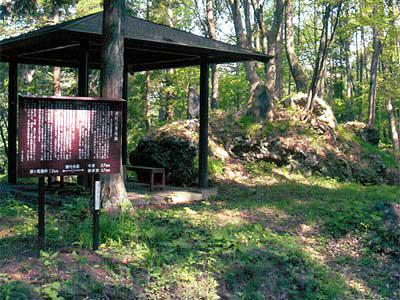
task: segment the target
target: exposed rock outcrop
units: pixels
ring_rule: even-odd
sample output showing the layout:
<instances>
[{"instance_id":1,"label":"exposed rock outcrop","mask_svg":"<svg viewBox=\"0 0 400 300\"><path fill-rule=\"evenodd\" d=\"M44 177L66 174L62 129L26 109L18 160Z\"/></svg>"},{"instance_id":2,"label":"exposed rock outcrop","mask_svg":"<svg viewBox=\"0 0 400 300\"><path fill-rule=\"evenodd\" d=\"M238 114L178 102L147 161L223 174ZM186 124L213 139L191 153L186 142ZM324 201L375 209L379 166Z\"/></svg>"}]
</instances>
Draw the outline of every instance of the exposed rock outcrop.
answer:
<instances>
[{"instance_id":1,"label":"exposed rock outcrop","mask_svg":"<svg viewBox=\"0 0 400 300\"><path fill-rule=\"evenodd\" d=\"M244 168L238 166L250 162L263 161L286 167L293 172L300 172L306 175L320 175L346 181L355 181L364 184L375 184L384 183L396 185L400 185L400 169L394 166L386 165L378 150L372 153L361 144L360 139L365 128L365 124L358 122L352 122L344 125L342 130L339 130L331 108L321 99L317 99L316 110L316 116L303 121L301 116L303 111L301 106L305 100L305 94L301 94L285 101L286 108L277 111L275 122L252 123L247 120L245 116L237 117L220 112L214 113L210 119L209 144L211 161L216 160L222 163L222 171L219 175L220 179L234 179L234 177L246 176ZM161 166L167 168L167 181L172 184L189 185L196 180L196 172L195 157L197 153L198 134L199 124L197 120L189 120L169 124L152 133L140 142L138 147L131 156L133 161L143 165Z\"/></svg>"}]
</instances>

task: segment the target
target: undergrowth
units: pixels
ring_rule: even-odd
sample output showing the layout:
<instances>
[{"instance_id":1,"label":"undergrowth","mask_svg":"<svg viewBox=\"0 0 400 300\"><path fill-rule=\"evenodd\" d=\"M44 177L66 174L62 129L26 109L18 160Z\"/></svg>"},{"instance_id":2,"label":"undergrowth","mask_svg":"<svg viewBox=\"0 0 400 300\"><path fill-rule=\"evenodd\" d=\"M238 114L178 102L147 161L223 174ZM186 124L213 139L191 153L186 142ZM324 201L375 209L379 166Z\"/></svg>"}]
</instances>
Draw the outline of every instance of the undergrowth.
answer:
<instances>
[{"instance_id":1,"label":"undergrowth","mask_svg":"<svg viewBox=\"0 0 400 300\"><path fill-rule=\"evenodd\" d=\"M0 266L0 299L26 299L38 297L49 299L75 299L79 298L98 299L108 297L115 299L235 299L394 299L400 296L398 279L395 275L398 268L400 252L398 232L388 227L383 207L388 203L400 203L399 188L384 186L364 186L315 177L306 178L288 173L269 164L247 166L250 172L274 183L252 185L224 184L219 186L219 196L207 202L163 208L147 207L113 216L100 215L101 247L96 256L90 251L92 236L92 220L87 198L76 198L59 207L47 206L47 247L40 260L33 263L29 257L34 251L36 207L10 196L0 200ZM34 280L27 275L35 268L48 275ZM11 274L7 266L10 264L16 265ZM24 247L30 251L27 256ZM72 245L74 250L67 250Z\"/></svg>"}]
</instances>

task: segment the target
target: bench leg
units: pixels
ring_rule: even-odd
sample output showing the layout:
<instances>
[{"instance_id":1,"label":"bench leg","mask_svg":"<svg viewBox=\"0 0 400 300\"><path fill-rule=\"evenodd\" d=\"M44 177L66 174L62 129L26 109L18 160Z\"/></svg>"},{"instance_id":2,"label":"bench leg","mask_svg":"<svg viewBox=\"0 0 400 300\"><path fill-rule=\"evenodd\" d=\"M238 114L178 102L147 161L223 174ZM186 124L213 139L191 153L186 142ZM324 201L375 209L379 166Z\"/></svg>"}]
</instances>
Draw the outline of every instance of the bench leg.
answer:
<instances>
[{"instance_id":1,"label":"bench leg","mask_svg":"<svg viewBox=\"0 0 400 300\"><path fill-rule=\"evenodd\" d=\"M154 187L154 174L152 171L151 173L150 188L151 191L153 191Z\"/></svg>"},{"instance_id":2,"label":"bench leg","mask_svg":"<svg viewBox=\"0 0 400 300\"><path fill-rule=\"evenodd\" d=\"M165 190L166 179L165 176L165 172L166 171L162 172L162 190Z\"/></svg>"}]
</instances>

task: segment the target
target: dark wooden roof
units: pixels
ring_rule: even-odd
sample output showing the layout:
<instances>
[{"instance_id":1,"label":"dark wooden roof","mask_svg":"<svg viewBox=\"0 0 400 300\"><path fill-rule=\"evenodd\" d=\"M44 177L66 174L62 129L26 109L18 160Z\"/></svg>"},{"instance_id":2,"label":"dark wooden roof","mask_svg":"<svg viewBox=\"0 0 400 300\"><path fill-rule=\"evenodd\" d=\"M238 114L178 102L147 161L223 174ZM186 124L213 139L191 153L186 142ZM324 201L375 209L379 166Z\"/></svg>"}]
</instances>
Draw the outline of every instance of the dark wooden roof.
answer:
<instances>
[{"instance_id":1,"label":"dark wooden roof","mask_svg":"<svg viewBox=\"0 0 400 300\"><path fill-rule=\"evenodd\" d=\"M125 19L125 47L126 61L131 71L136 71L197 65L203 60L212 63L227 63L231 62L255 60L267 63L270 57L266 55L236 46L202 37L194 34L134 17L128 16ZM21 63L77 67L79 63L80 46L82 42L89 42L89 63L91 68L100 68L102 43L102 12L88 16L47 27L5 40L0 41L0 61L8 61L15 59Z\"/></svg>"}]
</instances>

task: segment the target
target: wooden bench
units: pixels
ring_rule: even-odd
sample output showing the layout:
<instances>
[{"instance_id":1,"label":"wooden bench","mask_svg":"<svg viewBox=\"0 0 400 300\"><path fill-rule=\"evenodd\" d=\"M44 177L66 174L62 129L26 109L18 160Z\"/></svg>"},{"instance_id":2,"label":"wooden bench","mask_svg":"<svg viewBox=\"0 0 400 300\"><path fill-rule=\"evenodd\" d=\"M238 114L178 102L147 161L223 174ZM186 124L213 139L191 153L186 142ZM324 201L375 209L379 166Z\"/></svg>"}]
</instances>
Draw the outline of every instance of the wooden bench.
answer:
<instances>
[{"instance_id":1,"label":"wooden bench","mask_svg":"<svg viewBox=\"0 0 400 300\"><path fill-rule=\"evenodd\" d=\"M125 166L125 167L127 171L132 171L136 172L137 176L137 180L129 179L129 176L127 180L128 181L130 181L144 183L149 185L150 186L150 190L153 191L155 186L156 187L160 187L162 189L166 188L165 187L165 169L163 168L158 168L139 166L129 166Z\"/></svg>"}]
</instances>

